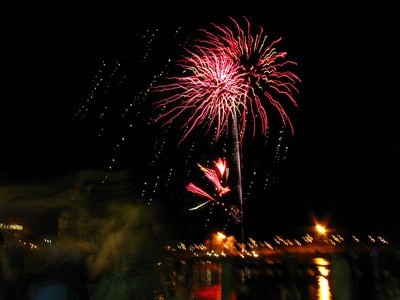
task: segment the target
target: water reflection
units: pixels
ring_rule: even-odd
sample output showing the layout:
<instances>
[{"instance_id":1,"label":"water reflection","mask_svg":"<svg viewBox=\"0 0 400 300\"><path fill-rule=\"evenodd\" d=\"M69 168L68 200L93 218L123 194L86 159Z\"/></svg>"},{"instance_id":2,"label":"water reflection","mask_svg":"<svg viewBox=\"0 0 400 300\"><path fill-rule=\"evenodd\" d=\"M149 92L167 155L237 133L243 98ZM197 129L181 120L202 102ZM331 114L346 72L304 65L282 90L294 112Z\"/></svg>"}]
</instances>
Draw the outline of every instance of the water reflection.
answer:
<instances>
[{"instance_id":1,"label":"water reflection","mask_svg":"<svg viewBox=\"0 0 400 300\"><path fill-rule=\"evenodd\" d=\"M201 300L213 300L222 299L222 287L225 283L232 288L232 297L239 299L288 299L333 300L332 292L331 271L332 264L329 258L317 257L299 261L287 261L291 259L287 257L284 259L278 259L274 261L262 262L245 261L241 260L229 262L233 276L231 278L227 278L221 275L226 267L226 262L209 261L205 262L200 259L194 264L193 277L193 287L192 291L196 299Z\"/></svg>"},{"instance_id":2,"label":"water reflection","mask_svg":"<svg viewBox=\"0 0 400 300\"><path fill-rule=\"evenodd\" d=\"M318 288L317 289L317 294L318 300L331 300L332 296L330 290L330 283L329 279L330 269L327 268L330 264L330 263L327 259L319 257L313 259L319 273L316 277L317 277Z\"/></svg>"},{"instance_id":3,"label":"water reflection","mask_svg":"<svg viewBox=\"0 0 400 300\"><path fill-rule=\"evenodd\" d=\"M229 279L221 276L224 267L224 263L207 261L206 263L199 262L195 264L193 283L194 283L195 299L202 300L206 299L211 300L222 299L221 288L225 283L231 286L233 295L238 299L264 299L286 299L290 297L294 299L326 300L339 299L348 299L346 298L335 298L334 293L334 284L338 284L336 294L338 296L349 295L346 290L350 283L336 282L334 276L333 268L337 268L334 264L335 256L327 256L325 257L308 258L304 260L288 263L288 257L278 259L264 263L248 261L233 261L230 263L233 271L233 277Z\"/></svg>"}]
</instances>

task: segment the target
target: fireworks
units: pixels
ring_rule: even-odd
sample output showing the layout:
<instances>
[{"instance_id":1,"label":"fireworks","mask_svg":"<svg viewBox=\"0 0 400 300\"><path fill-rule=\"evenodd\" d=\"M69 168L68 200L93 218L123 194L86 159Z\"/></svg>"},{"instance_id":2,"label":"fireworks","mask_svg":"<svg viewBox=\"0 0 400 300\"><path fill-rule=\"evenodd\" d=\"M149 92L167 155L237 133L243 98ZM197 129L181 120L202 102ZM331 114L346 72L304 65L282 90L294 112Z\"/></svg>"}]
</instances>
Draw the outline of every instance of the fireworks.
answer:
<instances>
[{"instance_id":1,"label":"fireworks","mask_svg":"<svg viewBox=\"0 0 400 300\"><path fill-rule=\"evenodd\" d=\"M227 168L226 161L220 158L218 158L214 163L215 169L218 170L220 178L224 178L225 182L227 178L229 173L229 169Z\"/></svg>"},{"instance_id":2,"label":"fireworks","mask_svg":"<svg viewBox=\"0 0 400 300\"><path fill-rule=\"evenodd\" d=\"M163 98L155 102L155 110L160 113L153 119L166 125L171 123L180 118L185 119L181 128L184 132L180 143L196 128L203 124L207 124L207 133L213 127L215 131L214 139L218 140L223 133L230 133L233 141L233 158L238 182L236 191L241 208L237 210L242 220L243 208L241 167L241 147L246 130L247 122L251 122L253 138L259 125L262 135L266 136L269 126L269 115L270 109L277 111L284 126L289 126L292 134L294 133L293 126L286 110L286 104L298 107L293 95L299 92L297 85L301 80L290 68L298 64L294 61L286 60L287 53L276 50L281 38L268 42L263 28L259 27L258 31L254 33L247 18L243 17L245 25L243 29L237 20L229 18L233 25L233 29L226 25L219 25L212 23L210 29L200 29L200 35L191 48L187 48L177 66L181 71L180 75L166 78L166 83L153 86L152 90L161 94ZM216 186L219 198L230 191L219 184L221 172L217 174L218 168L214 170L200 167L204 172L206 177ZM207 202L199 206L200 207L211 201L217 201L192 183L186 188L192 192L207 198ZM243 225L242 221L242 241L243 239Z\"/></svg>"},{"instance_id":3,"label":"fireworks","mask_svg":"<svg viewBox=\"0 0 400 300\"><path fill-rule=\"evenodd\" d=\"M182 72L182 76L169 77L166 84L155 86L153 91L162 93L164 98L156 102L155 107L162 110L154 121L163 121L165 125L181 116L186 118L182 126L186 131L181 141L185 139L194 128L207 121L209 125L208 129L215 123L216 130L215 139L219 138L223 132L228 133L229 122L235 119L238 123L238 130L242 141L246 129L247 120L251 119L253 126L253 137L256 133L257 123L260 123L261 133L266 136L268 125L268 116L267 111L271 108L277 110L284 125L289 125L293 134L293 126L282 102L287 101L297 107L293 94L299 91L296 86L300 81L299 77L289 68L297 63L290 60L285 60L287 53L278 51L276 47L281 37L268 44L262 27L253 35L248 19L244 18L246 25L243 30L235 19L230 18L234 26L233 30L227 26L212 24L211 30L200 29L202 37L198 38L192 49L187 49L178 65Z\"/></svg>"},{"instance_id":4,"label":"fireworks","mask_svg":"<svg viewBox=\"0 0 400 300\"><path fill-rule=\"evenodd\" d=\"M170 82L166 84L155 86L154 91L163 93L167 97L156 102L156 108L162 108L162 112L155 119L155 121L164 121L164 125L175 120L179 116L183 115L186 119L181 128L188 128L180 142L182 142L193 129L205 122L208 122L210 128L214 122L216 126L215 140L219 138L224 130L227 131L231 116L235 118L241 115L245 104L244 98L248 89L244 74L239 73L239 66L227 57L217 53L208 53L202 52L197 54L188 50L188 54L183 57L179 64L182 69L184 76L167 78Z\"/></svg>"},{"instance_id":5,"label":"fireworks","mask_svg":"<svg viewBox=\"0 0 400 300\"><path fill-rule=\"evenodd\" d=\"M215 169L206 168L199 164L197 164L204 175L214 186L216 191L217 199L212 196L201 188L192 183L190 183L186 186L186 190L194 194L202 197L207 199L206 201L188 210L195 210L205 205L211 201L216 204L224 208L233 218L236 223L241 222L242 213L236 206L232 205L227 208L222 200L222 197L231 191L229 187L221 185L227 180L227 174L226 161L220 158L214 162Z\"/></svg>"},{"instance_id":6,"label":"fireworks","mask_svg":"<svg viewBox=\"0 0 400 300\"><path fill-rule=\"evenodd\" d=\"M276 45L281 41L281 37L270 43L267 43L267 35L264 34L264 29L260 26L258 33L252 35L250 23L248 19L244 18L246 25L243 30L235 19L231 18L230 19L234 25L235 30L231 30L228 26L212 24L215 33L207 30L201 30L205 34L204 38L198 40L198 50L206 52L216 52L222 56L227 57L239 67L239 73L245 77L246 82L248 89L244 98L245 104L245 112L249 112L253 122L253 137L256 132L256 118L261 124L261 131L263 135L266 135L268 127L268 120L267 109L268 105L272 105L279 113L284 125L289 125L293 134L293 126L280 100L288 99L297 108L297 104L293 96L293 92L298 92L296 85L300 80L298 76L288 69L293 65L296 65L296 61L286 60L287 52L280 52L276 49ZM246 118L243 119L240 132L244 135L246 123Z\"/></svg>"},{"instance_id":7,"label":"fireworks","mask_svg":"<svg viewBox=\"0 0 400 300\"><path fill-rule=\"evenodd\" d=\"M213 183L217 191L218 196L222 196L230 191L230 189L231 188L222 186L220 174L217 173L216 170L211 169L202 167L200 164L198 164L199 168L203 171L206 177L207 178Z\"/></svg>"}]
</instances>

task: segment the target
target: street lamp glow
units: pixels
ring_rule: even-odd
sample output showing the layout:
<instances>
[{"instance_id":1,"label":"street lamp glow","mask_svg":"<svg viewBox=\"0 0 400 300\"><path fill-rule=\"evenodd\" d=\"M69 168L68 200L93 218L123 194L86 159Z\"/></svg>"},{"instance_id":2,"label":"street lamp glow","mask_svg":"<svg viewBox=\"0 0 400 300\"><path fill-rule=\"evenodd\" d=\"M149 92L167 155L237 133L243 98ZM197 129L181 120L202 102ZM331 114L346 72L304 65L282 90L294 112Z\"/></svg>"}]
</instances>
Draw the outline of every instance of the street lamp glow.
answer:
<instances>
[{"instance_id":1,"label":"street lamp glow","mask_svg":"<svg viewBox=\"0 0 400 300\"><path fill-rule=\"evenodd\" d=\"M314 227L316 227L316 231L320 234L324 234L322 235L326 234L326 228L319 224L318 224Z\"/></svg>"}]
</instances>

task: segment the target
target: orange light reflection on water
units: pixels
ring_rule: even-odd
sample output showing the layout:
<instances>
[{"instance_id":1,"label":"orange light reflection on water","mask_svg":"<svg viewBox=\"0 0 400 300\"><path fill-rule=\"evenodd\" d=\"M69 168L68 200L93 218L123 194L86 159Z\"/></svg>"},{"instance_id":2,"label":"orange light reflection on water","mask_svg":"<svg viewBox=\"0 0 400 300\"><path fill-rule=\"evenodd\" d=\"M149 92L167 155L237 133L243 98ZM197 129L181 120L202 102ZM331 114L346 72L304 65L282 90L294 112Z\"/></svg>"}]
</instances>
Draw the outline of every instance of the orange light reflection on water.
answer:
<instances>
[{"instance_id":1,"label":"orange light reflection on water","mask_svg":"<svg viewBox=\"0 0 400 300\"><path fill-rule=\"evenodd\" d=\"M330 286L328 278L330 271L328 267L330 263L326 259L322 258L316 258L315 257L314 262L317 266L318 272L319 270L319 275L317 275L318 288L317 293L318 300L331 300L332 296L330 290Z\"/></svg>"}]
</instances>

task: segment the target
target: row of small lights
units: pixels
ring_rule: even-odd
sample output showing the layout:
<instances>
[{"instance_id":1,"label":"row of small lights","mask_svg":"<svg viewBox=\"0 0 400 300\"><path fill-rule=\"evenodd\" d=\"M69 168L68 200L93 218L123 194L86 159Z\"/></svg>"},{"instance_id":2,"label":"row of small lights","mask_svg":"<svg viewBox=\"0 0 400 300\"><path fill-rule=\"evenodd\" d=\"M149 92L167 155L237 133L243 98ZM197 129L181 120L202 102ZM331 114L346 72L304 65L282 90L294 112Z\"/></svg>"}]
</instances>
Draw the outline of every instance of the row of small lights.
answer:
<instances>
[{"instance_id":1,"label":"row of small lights","mask_svg":"<svg viewBox=\"0 0 400 300\"><path fill-rule=\"evenodd\" d=\"M241 257L248 256L258 257L258 255L254 249L261 248L263 249L268 248L271 250L275 249L271 244L265 241L259 242L257 243L253 238L249 238L250 242L246 244L251 250L251 252L244 251L244 253L239 253ZM198 252L207 250L207 247L203 244L194 244L187 247L184 243L180 242L175 248L171 246L167 246L166 249L170 251L184 251L188 250L194 253L195 256L198 256ZM291 240L282 238L282 237L278 235L274 237L274 242L278 245L282 245L290 247L293 246L298 246L302 247L304 245L296 239ZM344 238L339 234L332 234L326 241L331 243L334 246L344 242ZM370 242L375 243L390 244L387 240L381 236L374 237L370 235L366 236ZM206 255L211 256L218 257L219 255L226 256L226 253L223 251L219 254L215 252L215 250L206 251ZM303 241L307 244L313 243L315 239L309 234L302 237ZM228 246L224 243L225 235L221 233L217 233L217 236L221 242L221 246L224 246L224 248L229 250ZM360 243L360 239L353 235L351 236L354 242Z\"/></svg>"},{"instance_id":2,"label":"row of small lights","mask_svg":"<svg viewBox=\"0 0 400 300\"><path fill-rule=\"evenodd\" d=\"M21 231L23 230L23 226L22 225L14 224L10 224L0 223L0 229L15 230Z\"/></svg>"}]
</instances>

